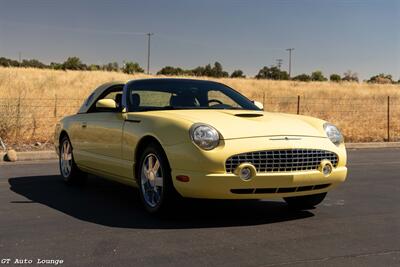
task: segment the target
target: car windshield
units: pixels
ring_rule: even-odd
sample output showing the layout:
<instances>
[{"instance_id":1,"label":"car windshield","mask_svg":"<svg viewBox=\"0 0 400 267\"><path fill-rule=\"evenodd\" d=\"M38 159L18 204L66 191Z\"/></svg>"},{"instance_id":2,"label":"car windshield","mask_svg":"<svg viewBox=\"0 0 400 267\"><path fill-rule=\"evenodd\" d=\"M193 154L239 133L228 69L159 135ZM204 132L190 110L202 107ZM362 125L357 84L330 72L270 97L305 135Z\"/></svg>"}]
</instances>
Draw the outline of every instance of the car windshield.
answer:
<instances>
[{"instance_id":1,"label":"car windshield","mask_svg":"<svg viewBox=\"0 0 400 267\"><path fill-rule=\"evenodd\" d=\"M126 88L128 96L127 102L128 110L133 111L165 110L178 109L229 109L252 110L260 110L253 102L234 90L222 84L209 81L194 80L174 79L151 79L134 81L127 84Z\"/></svg>"}]
</instances>

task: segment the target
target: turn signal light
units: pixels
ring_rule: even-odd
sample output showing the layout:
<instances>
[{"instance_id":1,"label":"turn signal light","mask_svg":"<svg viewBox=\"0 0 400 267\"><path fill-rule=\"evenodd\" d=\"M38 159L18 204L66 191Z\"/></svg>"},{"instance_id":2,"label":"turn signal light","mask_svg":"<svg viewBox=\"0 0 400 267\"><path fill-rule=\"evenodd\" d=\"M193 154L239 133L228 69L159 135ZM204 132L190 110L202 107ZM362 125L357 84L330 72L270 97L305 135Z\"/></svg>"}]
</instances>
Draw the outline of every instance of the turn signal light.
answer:
<instances>
[{"instance_id":1,"label":"turn signal light","mask_svg":"<svg viewBox=\"0 0 400 267\"><path fill-rule=\"evenodd\" d=\"M188 176L182 175L178 175L177 177L176 175L176 180L180 181L181 182L188 182L190 181L190 177Z\"/></svg>"}]
</instances>

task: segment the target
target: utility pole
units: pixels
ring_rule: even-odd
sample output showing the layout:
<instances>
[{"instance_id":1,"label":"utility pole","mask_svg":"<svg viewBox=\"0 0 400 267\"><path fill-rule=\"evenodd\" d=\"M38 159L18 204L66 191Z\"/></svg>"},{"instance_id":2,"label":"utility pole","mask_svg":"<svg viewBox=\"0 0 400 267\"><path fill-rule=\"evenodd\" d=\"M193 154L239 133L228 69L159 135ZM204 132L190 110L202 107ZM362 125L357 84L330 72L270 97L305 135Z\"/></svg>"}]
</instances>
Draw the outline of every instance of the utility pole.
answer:
<instances>
[{"instance_id":1,"label":"utility pole","mask_svg":"<svg viewBox=\"0 0 400 267\"><path fill-rule=\"evenodd\" d=\"M281 70L281 68L283 60L281 59L276 59L278 69Z\"/></svg>"},{"instance_id":2,"label":"utility pole","mask_svg":"<svg viewBox=\"0 0 400 267\"><path fill-rule=\"evenodd\" d=\"M151 36L155 33L149 33L145 34L148 36L148 49L147 53L148 51L147 56L147 74L149 74L150 68L150 46Z\"/></svg>"},{"instance_id":3,"label":"utility pole","mask_svg":"<svg viewBox=\"0 0 400 267\"><path fill-rule=\"evenodd\" d=\"M279 70L278 79L281 80L281 68L283 60L281 59L276 59L277 63L277 66Z\"/></svg>"},{"instance_id":4,"label":"utility pole","mask_svg":"<svg viewBox=\"0 0 400 267\"><path fill-rule=\"evenodd\" d=\"M291 59L292 51L295 49L293 48L289 48L285 50L288 51L289 51L289 81L291 78Z\"/></svg>"}]
</instances>

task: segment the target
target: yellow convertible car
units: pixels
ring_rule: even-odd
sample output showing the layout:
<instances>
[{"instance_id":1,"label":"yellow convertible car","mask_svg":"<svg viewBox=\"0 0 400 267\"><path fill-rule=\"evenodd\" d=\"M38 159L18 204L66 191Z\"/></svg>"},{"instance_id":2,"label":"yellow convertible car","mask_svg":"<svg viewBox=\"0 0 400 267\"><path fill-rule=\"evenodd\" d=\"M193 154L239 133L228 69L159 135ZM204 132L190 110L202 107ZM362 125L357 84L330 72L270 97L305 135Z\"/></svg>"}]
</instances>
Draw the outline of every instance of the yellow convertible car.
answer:
<instances>
[{"instance_id":1,"label":"yellow convertible car","mask_svg":"<svg viewBox=\"0 0 400 267\"><path fill-rule=\"evenodd\" d=\"M80 183L87 172L139 188L140 196L145 208L150 212L159 212L173 206L176 200L182 198L233 199L250 199L283 198L292 208L303 209L310 208L322 202L328 192L346 179L347 172L346 163L346 151L342 136L337 127L320 119L288 114L265 112L261 104L250 100L226 85L211 81L184 79L144 79L127 82L111 82L98 87L86 100L77 114L63 118L56 126L55 144L59 157L60 172L67 183Z\"/></svg>"}]
</instances>

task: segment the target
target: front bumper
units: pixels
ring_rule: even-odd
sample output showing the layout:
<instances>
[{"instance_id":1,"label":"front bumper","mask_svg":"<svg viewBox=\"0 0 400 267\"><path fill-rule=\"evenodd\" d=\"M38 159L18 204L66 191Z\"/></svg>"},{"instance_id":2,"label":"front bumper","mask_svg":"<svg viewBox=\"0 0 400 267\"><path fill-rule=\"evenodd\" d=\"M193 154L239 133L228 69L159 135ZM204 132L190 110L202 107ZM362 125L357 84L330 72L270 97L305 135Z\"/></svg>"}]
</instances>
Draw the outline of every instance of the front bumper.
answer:
<instances>
[{"instance_id":1,"label":"front bumper","mask_svg":"<svg viewBox=\"0 0 400 267\"><path fill-rule=\"evenodd\" d=\"M290 173L259 174L250 180L246 182L234 174L211 174L182 170L172 170L172 176L175 187L180 194L184 197L196 198L219 199L249 199L278 198L314 194L326 192L334 188L346 179L347 171L347 167L337 167L327 178L320 171L309 171ZM181 182L174 179L178 175L185 175L190 177L190 182Z\"/></svg>"},{"instance_id":2,"label":"front bumper","mask_svg":"<svg viewBox=\"0 0 400 267\"><path fill-rule=\"evenodd\" d=\"M179 144L165 148L172 172L172 177L175 188L183 197L219 199L249 199L276 198L320 193L329 191L345 180L347 173L346 163L347 159L346 150L343 144L337 147L327 138L301 137L296 140L288 140L265 137L224 140L219 147L210 151L201 150L192 143ZM318 170L266 173L258 173L250 181L244 181L236 175L226 172L225 163L230 156L251 151L282 149L295 149L298 148L322 149L336 153L339 159L337 166L327 178ZM326 187L314 190L297 190L297 187L321 185L330 184ZM190 182L181 182L175 179L179 175L190 176ZM240 193L232 193L232 189L248 189L239 191ZM265 193L273 190L277 189L272 193ZM281 188L291 188L289 193L289 189L278 189ZM242 192L251 192L247 194Z\"/></svg>"}]
</instances>

